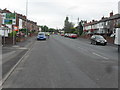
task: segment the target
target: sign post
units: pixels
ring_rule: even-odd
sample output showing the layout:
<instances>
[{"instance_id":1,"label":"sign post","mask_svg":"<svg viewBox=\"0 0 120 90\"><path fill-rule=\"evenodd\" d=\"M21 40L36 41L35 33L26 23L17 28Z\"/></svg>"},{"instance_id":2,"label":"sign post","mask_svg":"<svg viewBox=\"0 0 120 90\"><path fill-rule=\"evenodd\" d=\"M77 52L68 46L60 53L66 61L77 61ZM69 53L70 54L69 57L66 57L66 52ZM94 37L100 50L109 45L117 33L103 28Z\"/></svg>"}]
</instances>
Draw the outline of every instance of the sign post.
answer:
<instances>
[{"instance_id":1,"label":"sign post","mask_svg":"<svg viewBox=\"0 0 120 90\"><path fill-rule=\"evenodd\" d=\"M16 25L16 14L14 13L5 13L4 19L3 23L6 25L7 24L8 25L12 25L12 30L13 42L13 46L15 43L15 38L14 33L14 29L13 25Z\"/></svg>"},{"instance_id":2,"label":"sign post","mask_svg":"<svg viewBox=\"0 0 120 90\"><path fill-rule=\"evenodd\" d=\"M2 45L5 45L5 29L4 32L4 44Z\"/></svg>"}]
</instances>

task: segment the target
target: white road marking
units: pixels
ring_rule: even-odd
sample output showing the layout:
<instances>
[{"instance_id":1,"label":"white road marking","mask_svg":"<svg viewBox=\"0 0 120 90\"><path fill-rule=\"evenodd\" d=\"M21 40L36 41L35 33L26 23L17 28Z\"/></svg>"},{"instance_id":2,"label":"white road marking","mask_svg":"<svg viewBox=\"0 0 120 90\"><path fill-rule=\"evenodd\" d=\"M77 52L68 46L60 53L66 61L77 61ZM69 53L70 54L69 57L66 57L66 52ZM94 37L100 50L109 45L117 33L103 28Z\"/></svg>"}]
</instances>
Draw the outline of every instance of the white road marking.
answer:
<instances>
[{"instance_id":1,"label":"white road marking","mask_svg":"<svg viewBox=\"0 0 120 90\"><path fill-rule=\"evenodd\" d=\"M28 48L21 47L17 49L21 49L24 50Z\"/></svg>"},{"instance_id":2,"label":"white road marking","mask_svg":"<svg viewBox=\"0 0 120 90\"><path fill-rule=\"evenodd\" d=\"M108 60L110 58L105 57L93 52L92 54L93 54L100 57L105 59Z\"/></svg>"},{"instance_id":3,"label":"white road marking","mask_svg":"<svg viewBox=\"0 0 120 90\"><path fill-rule=\"evenodd\" d=\"M21 46L15 45L11 47L17 48Z\"/></svg>"}]
</instances>

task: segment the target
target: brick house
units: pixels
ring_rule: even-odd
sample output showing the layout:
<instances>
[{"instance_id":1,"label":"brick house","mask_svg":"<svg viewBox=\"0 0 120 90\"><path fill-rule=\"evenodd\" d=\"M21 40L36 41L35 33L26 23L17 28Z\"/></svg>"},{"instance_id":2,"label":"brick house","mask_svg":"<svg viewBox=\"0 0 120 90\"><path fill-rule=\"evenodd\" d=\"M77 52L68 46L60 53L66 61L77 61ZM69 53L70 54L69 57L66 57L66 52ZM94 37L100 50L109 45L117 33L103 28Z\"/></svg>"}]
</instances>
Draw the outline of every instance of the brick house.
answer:
<instances>
[{"instance_id":1,"label":"brick house","mask_svg":"<svg viewBox=\"0 0 120 90\"><path fill-rule=\"evenodd\" d=\"M3 19L6 17L4 17L6 13L12 13L12 12L6 9L6 8L2 10L0 10L0 28L1 26L9 29L9 33L12 32L13 28L13 26L17 26L19 30L22 29L23 29L23 30L27 28L28 30L27 29L28 33L30 30L36 30L36 31L39 29L34 27L38 27L36 22L31 21L27 19L26 20L26 16L18 13L14 12L16 14L16 18L15 22L16 22L14 25L10 24L6 24L2 25L2 17ZM27 33L19 32L17 33L21 36L19 37L23 39L25 34ZM11 44L12 42L12 37L7 38L10 39L5 41L7 42L8 40ZM22 34L23 37L21 37ZM6 42L6 44L7 44L7 43Z\"/></svg>"},{"instance_id":2,"label":"brick house","mask_svg":"<svg viewBox=\"0 0 120 90\"><path fill-rule=\"evenodd\" d=\"M98 28L97 25L98 21L93 20L89 22L84 24L83 27L84 32L87 34L92 34L97 33Z\"/></svg>"},{"instance_id":3,"label":"brick house","mask_svg":"<svg viewBox=\"0 0 120 90\"><path fill-rule=\"evenodd\" d=\"M112 15L111 18L110 16L108 20L109 30L110 35L111 33L115 33L115 28L118 27L118 23L120 22L120 14L114 14L116 15Z\"/></svg>"},{"instance_id":4,"label":"brick house","mask_svg":"<svg viewBox=\"0 0 120 90\"><path fill-rule=\"evenodd\" d=\"M115 14L114 16L112 11L110 14L110 17L102 17L101 20L97 21L92 20L94 21L87 23L84 24L84 31L85 31L89 32L86 34L101 34L110 35L115 32L115 28L119 25L117 24L120 23L120 14Z\"/></svg>"},{"instance_id":5,"label":"brick house","mask_svg":"<svg viewBox=\"0 0 120 90\"><path fill-rule=\"evenodd\" d=\"M90 38L91 35L96 34L104 35L108 40L109 42L113 43L114 42L114 38L110 38L111 34L115 33L115 29L116 27L120 27L120 14L115 14L114 16L113 12L111 12L109 17L102 17L101 20L97 21L94 21L94 20L90 22L84 24L83 27L85 35L87 38Z\"/></svg>"},{"instance_id":6,"label":"brick house","mask_svg":"<svg viewBox=\"0 0 120 90\"><path fill-rule=\"evenodd\" d=\"M19 30L20 29L26 29L27 27L27 32L34 31L38 31L39 29L37 24L38 23L27 19L26 16L15 12L13 13L16 13L16 22L15 26L17 26ZM1 9L1 13L5 13L3 14L8 13L12 13L12 12L6 9L6 8L2 10ZM12 30L13 25L7 25L10 29L11 27L11 32Z\"/></svg>"}]
</instances>

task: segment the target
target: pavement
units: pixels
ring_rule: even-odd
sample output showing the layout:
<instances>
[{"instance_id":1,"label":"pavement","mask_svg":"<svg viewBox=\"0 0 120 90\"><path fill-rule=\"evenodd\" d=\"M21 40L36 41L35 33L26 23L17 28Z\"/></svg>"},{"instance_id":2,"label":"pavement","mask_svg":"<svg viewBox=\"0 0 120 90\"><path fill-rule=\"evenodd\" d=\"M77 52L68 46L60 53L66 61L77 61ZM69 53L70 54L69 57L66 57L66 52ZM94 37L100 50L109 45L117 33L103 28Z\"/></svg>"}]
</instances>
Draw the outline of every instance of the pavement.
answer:
<instances>
[{"instance_id":1,"label":"pavement","mask_svg":"<svg viewBox=\"0 0 120 90\"><path fill-rule=\"evenodd\" d=\"M23 57L25 53L30 49L32 44L33 44L35 40L35 36L33 37L29 37L26 41L20 42L19 41L16 45L12 46L14 45L7 45L2 47L2 75L3 79L6 77L9 72L18 62L22 57L22 55Z\"/></svg>"},{"instance_id":2,"label":"pavement","mask_svg":"<svg viewBox=\"0 0 120 90\"><path fill-rule=\"evenodd\" d=\"M8 78L3 85L3 88L117 88L118 86L118 56L117 47L116 47L109 45L105 46L95 45L91 45L89 41L86 40L74 39L67 38L55 35L52 35L50 38L45 41L35 41L33 46L24 57L21 62L15 69Z\"/></svg>"}]
</instances>

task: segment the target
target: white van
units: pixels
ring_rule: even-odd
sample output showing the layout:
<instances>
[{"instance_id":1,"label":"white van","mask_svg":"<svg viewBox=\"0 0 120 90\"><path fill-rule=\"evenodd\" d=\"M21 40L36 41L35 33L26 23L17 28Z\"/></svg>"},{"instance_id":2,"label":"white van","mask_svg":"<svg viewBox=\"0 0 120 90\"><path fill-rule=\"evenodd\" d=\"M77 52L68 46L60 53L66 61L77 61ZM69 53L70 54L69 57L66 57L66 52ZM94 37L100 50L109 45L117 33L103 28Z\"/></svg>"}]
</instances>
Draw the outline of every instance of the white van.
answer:
<instances>
[{"instance_id":1,"label":"white van","mask_svg":"<svg viewBox=\"0 0 120 90\"><path fill-rule=\"evenodd\" d=\"M116 28L115 39L114 44L118 45L118 51L120 51L120 28Z\"/></svg>"}]
</instances>

